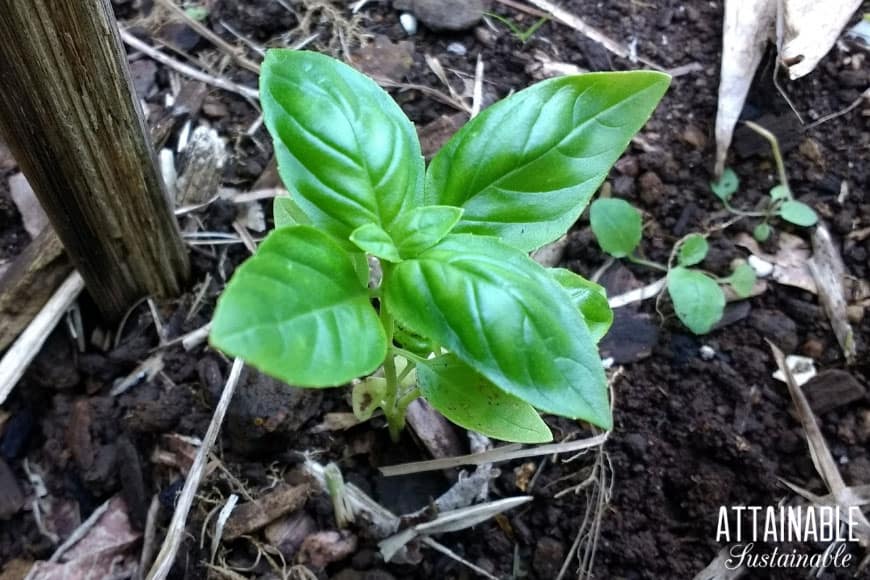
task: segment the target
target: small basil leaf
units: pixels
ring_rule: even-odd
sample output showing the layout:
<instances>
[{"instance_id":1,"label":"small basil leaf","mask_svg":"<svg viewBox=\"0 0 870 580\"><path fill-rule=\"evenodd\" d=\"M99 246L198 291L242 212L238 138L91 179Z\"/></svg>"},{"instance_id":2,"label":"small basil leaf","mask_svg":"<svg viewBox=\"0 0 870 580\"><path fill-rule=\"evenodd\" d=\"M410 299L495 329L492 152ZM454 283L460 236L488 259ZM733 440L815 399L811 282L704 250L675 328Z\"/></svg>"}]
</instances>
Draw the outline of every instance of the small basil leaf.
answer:
<instances>
[{"instance_id":1,"label":"small basil leaf","mask_svg":"<svg viewBox=\"0 0 870 580\"><path fill-rule=\"evenodd\" d=\"M771 233L771 229L768 224L763 222L758 224L753 231L753 236L757 241L762 242L767 241L770 237Z\"/></svg>"},{"instance_id":2,"label":"small basil leaf","mask_svg":"<svg viewBox=\"0 0 870 580\"><path fill-rule=\"evenodd\" d=\"M818 217L815 211L808 205L796 200L788 200L783 203L779 210L779 215L785 220L796 225L807 227L814 225L818 221Z\"/></svg>"},{"instance_id":3,"label":"small basil leaf","mask_svg":"<svg viewBox=\"0 0 870 580\"><path fill-rule=\"evenodd\" d=\"M525 251L530 251L558 238L575 222L633 136L644 124L667 89L670 79L667 75L648 71L634 71L566 76L540 82L489 107L464 126L434 157L427 172L425 203L462 207L466 210L455 231L500 237L507 243Z\"/></svg>"},{"instance_id":4,"label":"small basil leaf","mask_svg":"<svg viewBox=\"0 0 870 580\"><path fill-rule=\"evenodd\" d=\"M605 336L613 321L613 312L608 303L606 291L603 287L580 276L566 269L557 268L548 270L551 275L562 287L568 294L573 305L578 308L586 323L595 343Z\"/></svg>"},{"instance_id":5,"label":"small basil leaf","mask_svg":"<svg viewBox=\"0 0 870 580\"><path fill-rule=\"evenodd\" d=\"M682 266L691 266L700 263L706 257L709 247L706 237L701 234L689 234L682 242L678 251L677 262Z\"/></svg>"},{"instance_id":6,"label":"small basil leaf","mask_svg":"<svg viewBox=\"0 0 870 580\"><path fill-rule=\"evenodd\" d=\"M742 263L735 269L727 280L734 291L739 297L744 298L749 297L756 282L756 274L752 267L745 263Z\"/></svg>"},{"instance_id":7,"label":"small basil leaf","mask_svg":"<svg viewBox=\"0 0 870 580\"><path fill-rule=\"evenodd\" d=\"M390 231L393 238L396 242L400 255L404 258L413 257L431 247L446 236L453 228L461 217L463 209L450 206L423 206L406 212L399 216Z\"/></svg>"},{"instance_id":8,"label":"small basil leaf","mask_svg":"<svg viewBox=\"0 0 870 580\"><path fill-rule=\"evenodd\" d=\"M369 223L359 227L352 232L349 239L352 243L365 252L372 255L390 262L397 262L401 261L399 252L389 234L374 223Z\"/></svg>"},{"instance_id":9,"label":"small basil leaf","mask_svg":"<svg viewBox=\"0 0 870 580\"><path fill-rule=\"evenodd\" d=\"M668 272L667 279L667 287L678 318L695 334L705 334L722 318L725 302L725 297L717 282L705 274L700 272L682 267L675 267Z\"/></svg>"},{"instance_id":10,"label":"small basil leaf","mask_svg":"<svg viewBox=\"0 0 870 580\"><path fill-rule=\"evenodd\" d=\"M723 172L719 180L710 183L710 187L713 193L721 200L726 203L727 203L739 187L739 179L735 172L730 168L726 168Z\"/></svg>"},{"instance_id":11,"label":"small basil leaf","mask_svg":"<svg viewBox=\"0 0 870 580\"><path fill-rule=\"evenodd\" d=\"M360 285L350 256L327 234L308 226L286 226L270 233L254 255L238 268L217 303L210 336L211 345L231 355L239 357L264 372L293 385L314 387L335 386L374 371L385 358L387 347L385 334L365 288Z\"/></svg>"},{"instance_id":12,"label":"small basil leaf","mask_svg":"<svg viewBox=\"0 0 870 580\"><path fill-rule=\"evenodd\" d=\"M769 192L770 197L774 201L789 199L793 196L792 195L788 187L784 185L780 184L773 187Z\"/></svg>"},{"instance_id":13,"label":"small basil leaf","mask_svg":"<svg viewBox=\"0 0 870 580\"><path fill-rule=\"evenodd\" d=\"M611 198L600 198L594 201L590 208L590 224L597 241L603 250L614 257L620 258L631 254L641 240L642 232L642 225L641 214L627 202L621 199Z\"/></svg>"},{"instance_id":14,"label":"small basil leaf","mask_svg":"<svg viewBox=\"0 0 870 580\"><path fill-rule=\"evenodd\" d=\"M603 368L591 335L579 311L566 300L565 292L540 265L531 260L528 255L491 237L452 234L416 258L406 260L385 272L385 300L389 311L405 327L442 345L501 389L544 411L563 416L583 419L607 429L612 423Z\"/></svg>"},{"instance_id":15,"label":"small basil leaf","mask_svg":"<svg viewBox=\"0 0 870 580\"><path fill-rule=\"evenodd\" d=\"M385 228L403 211L420 205L424 171L423 159L414 128L398 106L375 82L339 61L314 52L274 49L267 52L260 78L260 94L265 123L274 140L280 175L298 203L314 224L345 240L353 230L366 223L375 223Z\"/></svg>"},{"instance_id":16,"label":"small basil leaf","mask_svg":"<svg viewBox=\"0 0 870 580\"><path fill-rule=\"evenodd\" d=\"M306 224L310 224L310 219L295 202L290 196L279 196L274 198L273 203L273 217L275 228L279 228L289 225Z\"/></svg>"},{"instance_id":17,"label":"small basil leaf","mask_svg":"<svg viewBox=\"0 0 870 580\"><path fill-rule=\"evenodd\" d=\"M498 388L451 353L417 365L418 385L422 394L431 405L449 420L464 428L476 431L490 437L500 440L521 443L542 443L552 441L553 435L536 410L530 405Z\"/></svg>"}]
</instances>

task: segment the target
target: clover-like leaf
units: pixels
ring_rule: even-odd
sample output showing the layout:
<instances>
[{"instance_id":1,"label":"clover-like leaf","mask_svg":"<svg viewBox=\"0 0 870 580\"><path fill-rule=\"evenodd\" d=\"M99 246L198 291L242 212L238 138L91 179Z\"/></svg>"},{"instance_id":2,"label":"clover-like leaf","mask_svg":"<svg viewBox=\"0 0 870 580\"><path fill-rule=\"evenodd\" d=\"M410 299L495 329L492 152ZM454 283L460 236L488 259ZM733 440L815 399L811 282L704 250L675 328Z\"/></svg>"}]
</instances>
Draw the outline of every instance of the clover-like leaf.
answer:
<instances>
[{"instance_id":1,"label":"clover-like leaf","mask_svg":"<svg viewBox=\"0 0 870 580\"><path fill-rule=\"evenodd\" d=\"M791 199L792 195L790 189L786 185L780 184L770 189L769 194L773 201Z\"/></svg>"},{"instance_id":2,"label":"clover-like leaf","mask_svg":"<svg viewBox=\"0 0 870 580\"><path fill-rule=\"evenodd\" d=\"M642 221L640 212L624 200L613 198L599 198L594 201L590 208L590 225L598 243L604 251L613 256L619 258L624 257L632 253L639 243L642 236Z\"/></svg>"},{"instance_id":3,"label":"clover-like leaf","mask_svg":"<svg viewBox=\"0 0 870 580\"><path fill-rule=\"evenodd\" d=\"M423 206L404 213L398 217L390 232L397 245L400 255L404 258L413 257L433 246L450 232L460 219L463 211L461 208L449 206Z\"/></svg>"},{"instance_id":4,"label":"clover-like leaf","mask_svg":"<svg viewBox=\"0 0 870 580\"><path fill-rule=\"evenodd\" d=\"M365 252L372 255L390 262L398 262L402 260L396 247L390 235L377 225L373 223L369 223L359 227L352 232L349 238L352 243Z\"/></svg>"},{"instance_id":5,"label":"clover-like leaf","mask_svg":"<svg viewBox=\"0 0 870 580\"><path fill-rule=\"evenodd\" d=\"M679 248L677 258L679 265L684 266L689 266L697 264L704 260L708 252L709 246L705 235L695 233L689 235L684 238Z\"/></svg>"},{"instance_id":6,"label":"clover-like leaf","mask_svg":"<svg viewBox=\"0 0 870 580\"><path fill-rule=\"evenodd\" d=\"M727 280L734 291L739 297L744 298L749 297L755 284L757 276L753 268L746 263L741 263L732 273Z\"/></svg>"},{"instance_id":7,"label":"clover-like leaf","mask_svg":"<svg viewBox=\"0 0 870 580\"><path fill-rule=\"evenodd\" d=\"M501 390L462 361L453 354L447 354L417 365L416 369L419 389L428 402L449 420L463 427L500 440L521 443L542 443L552 441L553 435L536 410L529 404Z\"/></svg>"},{"instance_id":8,"label":"clover-like leaf","mask_svg":"<svg viewBox=\"0 0 870 580\"><path fill-rule=\"evenodd\" d=\"M704 334L710 331L713 325L721 319L725 304L725 297L717 282L709 276L701 272L678 266L669 271L667 277L667 287L678 318L695 334Z\"/></svg>"},{"instance_id":9,"label":"clover-like leaf","mask_svg":"<svg viewBox=\"0 0 870 580\"><path fill-rule=\"evenodd\" d=\"M753 236L757 241L762 242L767 241L770 237L771 233L771 229L768 223L762 222L757 225L753 230Z\"/></svg>"},{"instance_id":10,"label":"clover-like leaf","mask_svg":"<svg viewBox=\"0 0 870 580\"><path fill-rule=\"evenodd\" d=\"M295 225L310 224L310 219L292 198L288 196L279 196L274 198L273 203L273 217L275 228L283 227L289 225Z\"/></svg>"},{"instance_id":11,"label":"clover-like leaf","mask_svg":"<svg viewBox=\"0 0 870 580\"><path fill-rule=\"evenodd\" d=\"M489 107L463 127L435 156L427 172L425 203L462 207L465 211L455 231L500 237L507 243L525 251L533 250L559 237L575 222L633 136L645 123L668 87L670 77L658 72L636 71L566 76L540 82Z\"/></svg>"},{"instance_id":12,"label":"clover-like leaf","mask_svg":"<svg viewBox=\"0 0 870 580\"><path fill-rule=\"evenodd\" d=\"M239 357L264 372L293 385L319 387L340 385L354 378L374 371L384 360L387 348L385 333L364 286L360 284L352 259L329 235L309 226L289 226L272 231L255 254L238 268L218 301L209 338L212 345L230 355Z\"/></svg>"},{"instance_id":13,"label":"clover-like leaf","mask_svg":"<svg viewBox=\"0 0 870 580\"><path fill-rule=\"evenodd\" d=\"M420 205L424 171L423 158L414 128L398 106L375 82L339 61L314 52L274 49L267 52L260 78L260 95L265 123L274 140L280 176L312 223L345 240L353 230L366 223L375 223L386 229L401 212Z\"/></svg>"},{"instance_id":14,"label":"clover-like leaf","mask_svg":"<svg viewBox=\"0 0 870 580\"><path fill-rule=\"evenodd\" d=\"M710 183L710 187L713 193L721 200L725 203L727 203L739 187L739 179L736 173L730 168L726 168L718 180Z\"/></svg>"},{"instance_id":15,"label":"clover-like leaf","mask_svg":"<svg viewBox=\"0 0 870 580\"><path fill-rule=\"evenodd\" d=\"M796 200L787 200L780 206L779 215L785 220L796 225L807 227L814 225L818 220L818 216L811 206Z\"/></svg>"},{"instance_id":16,"label":"clover-like leaf","mask_svg":"<svg viewBox=\"0 0 870 580\"><path fill-rule=\"evenodd\" d=\"M551 275L562 287L568 294L574 307L578 308L586 323L593 338L596 342L600 341L606 334L613 322L613 312L608 303L606 291L603 287L580 276L566 269L558 268L548 270Z\"/></svg>"},{"instance_id":17,"label":"clover-like leaf","mask_svg":"<svg viewBox=\"0 0 870 580\"><path fill-rule=\"evenodd\" d=\"M568 417L584 419L605 428L612 424L603 369L593 339L581 314L566 298L565 292L540 265L531 260L528 255L491 237L451 234L422 254L385 270L385 299L388 310L405 327L442 345L501 389L544 411Z\"/></svg>"}]
</instances>

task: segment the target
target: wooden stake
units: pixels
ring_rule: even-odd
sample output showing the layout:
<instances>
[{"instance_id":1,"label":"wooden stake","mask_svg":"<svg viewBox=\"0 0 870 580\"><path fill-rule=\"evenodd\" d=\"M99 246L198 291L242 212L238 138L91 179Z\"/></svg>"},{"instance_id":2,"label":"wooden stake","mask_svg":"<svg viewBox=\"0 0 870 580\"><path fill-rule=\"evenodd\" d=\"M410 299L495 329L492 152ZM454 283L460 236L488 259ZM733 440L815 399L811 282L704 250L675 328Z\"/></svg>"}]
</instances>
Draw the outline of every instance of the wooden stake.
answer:
<instances>
[{"instance_id":1,"label":"wooden stake","mask_svg":"<svg viewBox=\"0 0 870 580\"><path fill-rule=\"evenodd\" d=\"M0 96L0 130L40 201L72 261L85 280L89 292L108 320L118 319L135 300L144 295L171 296L180 292L189 269L188 259L159 174L133 89L109 0L0 0L0 78L4 84Z\"/></svg>"}]
</instances>

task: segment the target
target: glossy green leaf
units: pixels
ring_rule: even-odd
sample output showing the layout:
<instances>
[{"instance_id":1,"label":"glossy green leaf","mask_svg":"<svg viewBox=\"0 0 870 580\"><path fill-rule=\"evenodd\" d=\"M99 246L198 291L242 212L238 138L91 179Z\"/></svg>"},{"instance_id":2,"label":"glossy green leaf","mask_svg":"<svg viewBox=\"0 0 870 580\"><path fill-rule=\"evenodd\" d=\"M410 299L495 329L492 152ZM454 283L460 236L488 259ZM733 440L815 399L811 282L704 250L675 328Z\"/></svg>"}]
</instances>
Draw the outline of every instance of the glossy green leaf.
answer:
<instances>
[{"instance_id":1,"label":"glossy green leaf","mask_svg":"<svg viewBox=\"0 0 870 580\"><path fill-rule=\"evenodd\" d=\"M404 213L398 217L390 232L395 240L400 254L404 258L413 257L433 246L450 232L460 219L463 211L461 208L449 206L423 206Z\"/></svg>"},{"instance_id":2,"label":"glossy green leaf","mask_svg":"<svg viewBox=\"0 0 870 580\"><path fill-rule=\"evenodd\" d=\"M507 243L525 251L530 251L558 238L575 222L633 136L644 124L667 89L670 77L658 72L636 71L572 75L540 82L489 107L463 127L432 160L426 179L425 203L462 207L465 211L455 231L501 237Z\"/></svg>"},{"instance_id":3,"label":"glossy green leaf","mask_svg":"<svg viewBox=\"0 0 870 580\"><path fill-rule=\"evenodd\" d=\"M709 276L701 272L677 266L669 271L667 277L667 288L678 317L694 334L705 334L721 319L725 304L725 297L717 282Z\"/></svg>"},{"instance_id":4,"label":"glossy green leaf","mask_svg":"<svg viewBox=\"0 0 870 580\"><path fill-rule=\"evenodd\" d=\"M340 385L354 378L374 371L384 360L387 347L385 334L365 288L360 284L350 256L327 234L308 226L289 226L272 231L255 254L238 268L218 301L209 338L212 345L230 355L239 357L260 370L293 385L317 387Z\"/></svg>"},{"instance_id":5,"label":"glossy green leaf","mask_svg":"<svg viewBox=\"0 0 870 580\"><path fill-rule=\"evenodd\" d=\"M752 267L745 263L742 263L734 270L727 280L734 291L740 298L747 298L751 293L756 281L756 274Z\"/></svg>"},{"instance_id":6,"label":"glossy green leaf","mask_svg":"<svg viewBox=\"0 0 870 580\"><path fill-rule=\"evenodd\" d=\"M613 312L608 303L606 291L603 287L580 276L566 269L557 268L548 270L551 275L562 287L568 294L572 303L580 312L586 322L593 339L597 342L606 335L613 321Z\"/></svg>"},{"instance_id":7,"label":"glossy green leaf","mask_svg":"<svg viewBox=\"0 0 870 580\"><path fill-rule=\"evenodd\" d=\"M704 260L709 250L709 246L706 237L701 234L691 234L684 238L679 248L677 258L679 265L684 266L689 266L697 264Z\"/></svg>"},{"instance_id":8,"label":"glossy green leaf","mask_svg":"<svg viewBox=\"0 0 870 580\"><path fill-rule=\"evenodd\" d=\"M288 225L309 224L310 220L290 196L279 196L274 198L273 203L273 217L275 228L283 227Z\"/></svg>"},{"instance_id":9,"label":"glossy green leaf","mask_svg":"<svg viewBox=\"0 0 870 580\"><path fill-rule=\"evenodd\" d=\"M719 180L710 183L710 187L713 193L721 200L726 203L727 203L739 187L739 179L735 172L730 168L726 168L723 172Z\"/></svg>"},{"instance_id":10,"label":"glossy green leaf","mask_svg":"<svg viewBox=\"0 0 870 580\"><path fill-rule=\"evenodd\" d=\"M542 443L552 441L553 435L536 410L529 404L501 390L451 353L417 365L418 385L422 394L431 405L448 419L460 426L499 440L521 443Z\"/></svg>"},{"instance_id":11,"label":"glossy green leaf","mask_svg":"<svg viewBox=\"0 0 870 580\"><path fill-rule=\"evenodd\" d=\"M393 100L375 82L339 61L314 52L274 49L267 52L260 78L260 94L265 123L274 140L280 175L298 204L316 225L343 239L362 224L375 223L386 229L401 212L420 205L424 167L422 155L414 128Z\"/></svg>"},{"instance_id":12,"label":"glossy green leaf","mask_svg":"<svg viewBox=\"0 0 870 580\"><path fill-rule=\"evenodd\" d=\"M350 234L350 241L360 249L367 253L382 259L392 262L397 262L401 261L399 252L389 234L377 225L373 223L361 225Z\"/></svg>"},{"instance_id":13,"label":"glossy green leaf","mask_svg":"<svg viewBox=\"0 0 870 580\"><path fill-rule=\"evenodd\" d=\"M606 428L612 425L603 368L591 335L580 313L566 298L565 292L540 265L531 260L528 255L491 237L452 234L421 255L385 270L385 298L388 310L405 327L442 345L503 390L544 411L573 418L580 418Z\"/></svg>"},{"instance_id":14,"label":"glossy green leaf","mask_svg":"<svg viewBox=\"0 0 870 580\"><path fill-rule=\"evenodd\" d=\"M770 237L771 233L771 229L768 223L762 222L757 225L753 230L753 236L757 241L762 242L767 241Z\"/></svg>"},{"instance_id":15,"label":"glossy green leaf","mask_svg":"<svg viewBox=\"0 0 870 580\"><path fill-rule=\"evenodd\" d=\"M785 220L796 225L807 227L814 225L818 221L818 217L815 211L808 205L796 200L787 200L780 206L779 215Z\"/></svg>"},{"instance_id":16,"label":"glossy green leaf","mask_svg":"<svg viewBox=\"0 0 870 580\"><path fill-rule=\"evenodd\" d=\"M774 187L768 192L773 201L789 199L793 196L792 195L788 187L784 185L780 184Z\"/></svg>"},{"instance_id":17,"label":"glossy green leaf","mask_svg":"<svg viewBox=\"0 0 870 580\"><path fill-rule=\"evenodd\" d=\"M613 198L599 198L594 201L590 208L590 224L597 241L603 250L614 257L620 258L631 254L640 242L642 234L642 221L640 212L624 200Z\"/></svg>"}]
</instances>

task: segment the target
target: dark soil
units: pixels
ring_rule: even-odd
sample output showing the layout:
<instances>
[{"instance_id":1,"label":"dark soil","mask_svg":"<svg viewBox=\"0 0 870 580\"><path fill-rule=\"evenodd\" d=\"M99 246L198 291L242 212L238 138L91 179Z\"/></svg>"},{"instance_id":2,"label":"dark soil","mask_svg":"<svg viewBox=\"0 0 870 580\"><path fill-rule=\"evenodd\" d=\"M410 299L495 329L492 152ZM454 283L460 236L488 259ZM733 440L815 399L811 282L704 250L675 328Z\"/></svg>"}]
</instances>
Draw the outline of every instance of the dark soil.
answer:
<instances>
[{"instance_id":1,"label":"dark soil","mask_svg":"<svg viewBox=\"0 0 870 580\"><path fill-rule=\"evenodd\" d=\"M620 310L615 337L602 348L625 368L614 386L616 425L606 448L613 495L604 511L593 572L598 579L694 578L725 545L715 542L719 506L770 505L795 498L780 478L825 495L785 385L771 378L775 365L766 338L787 352L814 357L821 370L840 369L867 386L870 318L855 324L859 355L857 365L847 367L816 295L772 283L764 294L730 308L727 323L703 338L691 335L674 320L663 301L661 319L654 300ZM28 495L24 462L42 475L58 515L52 518L62 538L106 499L121 491L136 525L142 526L153 493L161 499L160 524L167 523L182 480L178 470L155 461L155 450L168 448L168 434L203 436L229 368L226 359L205 347L164 349L164 370L119 396L109 396L114 381L127 375L159 345L148 307L135 308L112 348L78 350L61 324L0 413L0 455ZM709 191L722 19L722 3L570 2L563 6L622 42L637 40L637 52L667 69L696 62L701 70L679 76L643 133L644 142L631 145L605 186L644 210L647 225L642 249L649 258L665 262L675 240L703 228L722 208ZM350 411L346 390L307 391L288 389L252 371L243 378L217 448L230 476L216 472L204 486L173 574L174 578L206 578L208 550L199 548L199 532L205 516L242 482L256 496L279 479L296 482L304 451L338 463L345 477L399 514L422 508L448 487L455 472L387 480L375 468L426 456L409 434L399 446L391 443L378 419L346 431L318 431L326 413ZM524 474L540 470L533 488L534 502L471 530L441 536L441 543L500 578L555 579L589 508L589 490L553 497L588 476L593 457L504 464L490 491L493 498L522 494ZM774 129L782 140L791 186L797 198L814 206L839 239L870 224L868 116L862 108L806 131L773 86L770 57L761 67L744 114ZM567 28L550 21L525 46L501 26L453 34L433 33L420 26L404 81L447 91L425 63L424 54L437 56L458 88L459 76L472 79L478 54L486 65L485 97L488 103L532 84L537 51L593 71L635 68ZM271 145L264 129L245 137L257 114L247 102L230 94L211 91L198 118L227 137L232 153L223 183L240 188L267 187ZM797 110L811 120L849 106L870 82L866 51L841 43L805 79L784 85ZM819 417L828 443L848 485L870 484L870 398L866 393L844 406L836 403ZM192 251L195 281L211 276L203 305L191 314L197 290L160 307L169 340L204 325L227 276L248 254L241 244ZM418 566L386 565L378 559L376 542L362 536L354 554L315 573L320 579L474 578L462 565L429 549ZM265 42L296 27L300 22L273 0L216 1L207 22L231 42L233 38L217 23L222 19L255 42ZM739 204L750 208L774 184L775 172L767 144L738 129L729 163L741 178ZM28 506L0 524L0 561L46 559L55 548L38 529ZM17 255L29 240L5 186L12 171L0 154L0 263ZM589 277L604 262L583 218L573 230L564 265ZM417 90L392 93L419 128L456 110ZM374 1L362 9L358 31L406 41L397 13ZM746 254L730 240L753 225L740 223L713 238L705 268L724 275L732 259ZM142 68L141 88L153 122L161 118L169 81L167 70ZM867 280L870 238L843 241L842 256L852 277ZM232 233L236 206L218 202L200 214L206 230ZM312 529L334 529L331 501L325 496L313 496L304 509ZM627 282L652 282L655 272L624 266L604 277L612 293L624 290ZM226 561L240 568L255 561L254 544L240 539L230 545ZM338 47L328 11L311 22L321 49ZM590 431L570 421L548 418L558 440L588 436ZM184 29L161 31L199 55L211 48ZM118 330L104 328L85 297L85 334ZM495 3L493 10L528 27L535 19ZM278 578L263 559L245 578ZM746 577L792 579L805 573L754 571ZM825 573L821 578L852 578L857 565ZM140 15L130 2L116 2L122 19ZM227 71L236 82L255 86L252 73ZM842 204L836 200L844 182L851 192ZM698 351L707 344L716 354L706 361ZM165 140L172 147L181 128L177 125ZM776 224L808 240L808 231ZM461 56L446 49L457 42L467 51ZM797 546L797 550L821 551L823 546ZM154 32L137 24L146 39ZM857 561L865 554L849 546ZM566 577L576 577L573 561Z\"/></svg>"}]
</instances>

